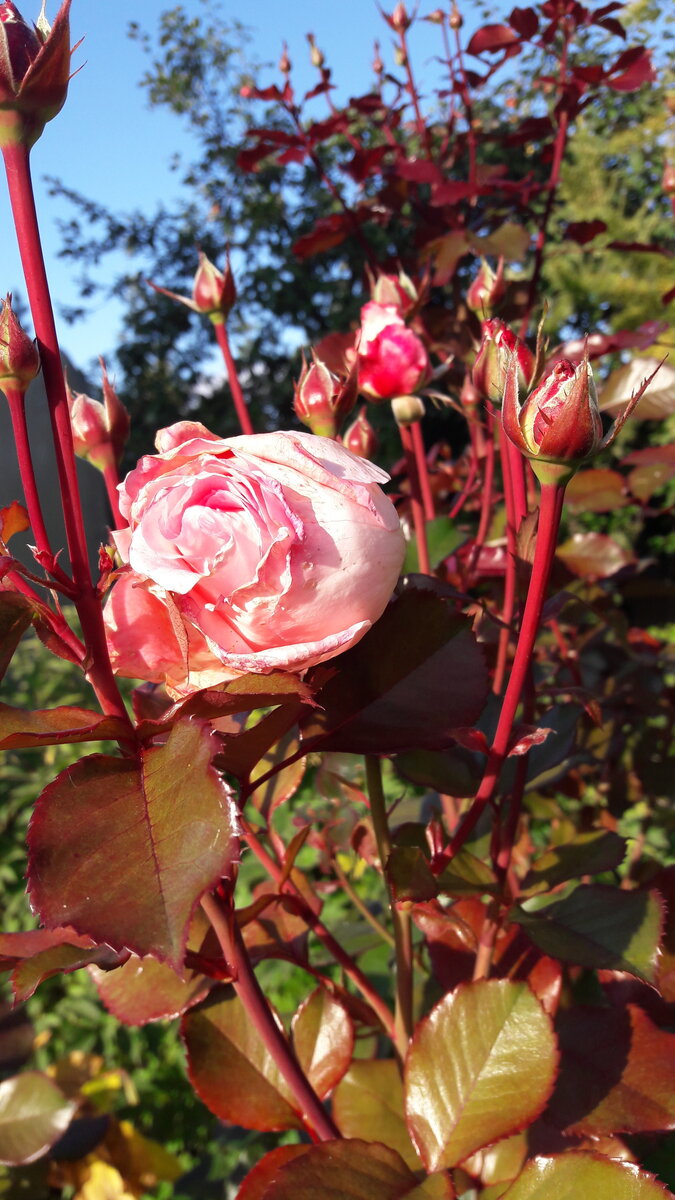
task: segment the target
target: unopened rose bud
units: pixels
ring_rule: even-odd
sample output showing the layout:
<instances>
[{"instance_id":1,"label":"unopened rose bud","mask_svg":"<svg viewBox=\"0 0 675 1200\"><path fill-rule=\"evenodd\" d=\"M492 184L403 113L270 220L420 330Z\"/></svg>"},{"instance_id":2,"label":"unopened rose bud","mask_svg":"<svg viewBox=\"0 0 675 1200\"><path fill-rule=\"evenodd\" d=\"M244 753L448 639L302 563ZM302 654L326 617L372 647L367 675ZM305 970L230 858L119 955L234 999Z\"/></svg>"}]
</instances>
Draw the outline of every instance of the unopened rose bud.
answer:
<instances>
[{"instance_id":1,"label":"unopened rose bud","mask_svg":"<svg viewBox=\"0 0 675 1200\"><path fill-rule=\"evenodd\" d=\"M392 411L397 424L405 426L412 424L421 419L424 415L424 405L422 400L418 396L410 395L395 397L391 402Z\"/></svg>"},{"instance_id":2,"label":"unopened rose bud","mask_svg":"<svg viewBox=\"0 0 675 1200\"><path fill-rule=\"evenodd\" d=\"M371 284L371 297L373 302L379 305L386 305L393 306L405 317L415 306L419 298L418 293L412 280L401 270L397 276L389 274L380 274Z\"/></svg>"},{"instance_id":3,"label":"unopened rose bud","mask_svg":"<svg viewBox=\"0 0 675 1200\"><path fill-rule=\"evenodd\" d=\"M150 286L156 291L183 304L191 310L208 317L215 324L223 324L236 300L236 290L228 253L225 271L220 271L207 257L204 253L200 251L198 268L194 278L192 294L192 298L173 292L148 280Z\"/></svg>"},{"instance_id":4,"label":"unopened rose bud","mask_svg":"<svg viewBox=\"0 0 675 1200\"><path fill-rule=\"evenodd\" d=\"M23 330L11 306L11 294L7 294L0 310L0 390L6 394L10 390L23 393L40 371L40 359L36 344Z\"/></svg>"},{"instance_id":5,"label":"unopened rose bud","mask_svg":"<svg viewBox=\"0 0 675 1200\"><path fill-rule=\"evenodd\" d=\"M321 50L317 47L314 36L312 33L307 34L307 38L310 48L310 59L312 66L318 69L324 68L325 58Z\"/></svg>"},{"instance_id":6,"label":"unopened rose bud","mask_svg":"<svg viewBox=\"0 0 675 1200\"><path fill-rule=\"evenodd\" d=\"M426 349L420 338L405 325L405 321L396 307L392 305L379 305L371 301L361 309L361 329L358 345L359 383L361 392L374 401L391 399L395 397L415 393L426 381L430 372L429 361Z\"/></svg>"},{"instance_id":7,"label":"unopened rose bud","mask_svg":"<svg viewBox=\"0 0 675 1200\"><path fill-rule=\"evenodd\" d=\"M403 2L399 2L391 15L391 24L393 29L399 33L407 31L411 24L411 19Z\"/></svg>"},{"instance_id":8,"label":"unopened rose bud","mask_svg":"<svg viewBox=\"0 0 675 1200\"><path fill-rule=\"evenodd\" d=\"M373 70L378 76L383 74L384 70L384 63L381 57L380 50L380 46L378 42L375 42L374 47L374 55L372 65Z\"/></svg>"},{"instance_id":9,"label":"unopened rose bud","mask_svg":"<svg viewBox=\"0 0 675 1200\"><path fill-rule=\"evenodd\" d=\"M440 8L427 15L425 19L429 22L441 25L445 22L445 14Z\"/></svg>"},{"instance_id":10,"label":"unopened rose bud","mask_svg":"<svg viewBox=\"0 0 675 1200\"><path fill-rule=\"evenodd\" d=\"M280 72L287 76L290 74L292 65L289 57L287 45L284 43L283 51L278 64Z\"/></svg>"},{"instance_id":11,"label":"unopened rose bud","mask_svg":"<svg viewBox=\"0 0 675 1200\"><path fill-rule=\"evenodd\" d=\"M378 441L376 434L366 415L366 408L362 406L357 417L342 436L342 441L345 447L358 457L372 459L377 449Z\"/></svg>"},{"instance_id":12,"label":"unopened rose bud","mask_svg":"<svg viewBox=\"0 0 675 1200\"><path fill-rule=\"evenodd\" d=\"M567 360L557 362L550 373L536 389L532 391L523 404L519 405L518 364L514 354L509 366L502 410L503 427L511 441L531 460L533 469L542 483L565 482L584 461L598 452L603 446L602 422L591 368L586 358L576 366Z\"/></svg>"},{"instance_id":13,"label":"unopened rose bud","mask_svg":"<svg viewBox=\"0 0 675 1200\"><path fill-rule=\"evenodd\" d=\"M460 30L463 24L463 19L455 4L453 4L449 19L449 23L452 30Z\"/></svg>"},{"instance_id":14,"label":"unopened rose bud","mask_svg":"<svg viewBox=\"0 0 675 1200\"><path fill-rule=\"evenodd\" d=\"M30 147L40 135L46 123L58 113L65 102L70 74L69 12L71 0L64 0L51 28L42 14L35 26L28 25L12 0L0 0L0 147L19 143Z\"/></svg>"},{"instance_id":15,"label":"unopened rose bud","mask_svg":"<svg viewBox=\"0 0 675 1200\"><path fill-rule=\"evenodd\" d=\"M470 415L474 412L480 402L481 394L473 382L470 372L466 372L460 394L460 403L463 409Z\"/></svg>"},{"instance_id":16,"label":"unopened rose bud","mask_svg":"<svg viewBox=\"0 0 675 1200\"><path fill-rule=\"evenodd\" d=\"M475 386L484 397L496 403L501 403L506 383L507 371L513 355L517 359L519 374L519 387L524 390L530 387L533 381L536 362L535 356L529 348L513 334L512 330L501 319L491 319L483 322L483 336L480 348L472 369L472 379Z\"/></svg>"},{"instance_id":17,"label":"unopened rose bud","mask_svg":"<svg viewBox=\"0 0 675 1200\"><path fill-rule=\"evenodd\" d=\"M354 406L357 394L356 367L352 369L346 379L342 381L329 370L324 363L315 357L313 362L309 365L304 361L300 378L295 386L294 407L297 417L316 434L335 439L343 419Z\"/></svg>"},{"instance_id":18,"label":"unopened rose bud","mask_svg":"<svg viewBox=\"0 0 675 1200\"><path fill-rule=\"evenodd\" d=\"M66 392L70 414L74 448L76 455L87 460L100 470L119 463L129 430L129 416L110 383L102 361L104 402L100 402L82 393L73 393L66 380Z\"/></svg>"},{"instance_id":19,"label":"unopened rose bud","mask_svg":"<svg viewBox=\"0 0 675 1200\"><path fill-rule=\"evenodd\" d=\"M486 319L490 317L495 308L504 295L505 291L505 285L503 277L504 259L500 256L496 274L485 260L481 260L481 266L478 273L467 292L466 301L469 308Z\"/></svg>"}]
</instances>

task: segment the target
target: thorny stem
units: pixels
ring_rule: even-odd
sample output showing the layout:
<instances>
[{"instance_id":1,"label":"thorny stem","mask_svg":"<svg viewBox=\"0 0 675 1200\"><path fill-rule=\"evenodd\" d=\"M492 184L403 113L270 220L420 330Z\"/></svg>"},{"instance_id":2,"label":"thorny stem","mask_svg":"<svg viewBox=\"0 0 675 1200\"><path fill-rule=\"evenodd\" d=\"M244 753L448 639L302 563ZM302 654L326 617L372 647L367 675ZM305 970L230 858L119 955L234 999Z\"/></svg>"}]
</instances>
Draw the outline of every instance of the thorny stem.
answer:
<instances>
[{"instance_id":1,"label":"thorny stem","mask_svg":"<svg viewBox=\"0 0 675 1200\"><path fill-rule=\"evenodd\" d=\"M443 859L448 862L466 841L487 805L492 802L502 766L507 756L511 733L522 691L529 668L540 621L555 551L564 497L564 487L557 484L544 484L542 488L538 531L533 568L513 664L494 737L482 781L471 807L453 837Z\"/></svg>"},{"instance_id":2,"label":"thorny stem","mask_svg":"<svg viewBox=\"0 0 675 1200\"><path fill-rule=\"evenodd\" d=\"M233 913L215 896L205 896L202 900L202 907L213 928L227 963L234 970L233 986L249 1017L271 1057L293 1093L305 1121L321 1141L340 1139L341 1135L304 1073L283 1031L277 1023L255 975L240 931Z\"/></svg>"},{"instance_id":3,"label":"thorny stem","mask_svg":"<svg viewBox=\"0 0 675 1200\"><path fill-rule=\"evenodd\" d=\"M395 1044L402 1061L405 1056L414 1027L413 1012L413 962L412 933L409 914L398 909L393 892L387 880L386 867L392 848L382 783L381 762L375 755L365 755L365 763L368 793L375 837L382 870L387 886L394 935L396 970Z\"/></svg>"},{"instance_id":4,"label":"thorny stem","mask_svg":"<svg viewBox=\"0 0 675 1200\"><path fill-rule=\"evenodd\" d=\"M252 435L254 431L249 413L245 402L233 356L231 352L226 326L224 321L214 322L215 334L225 362L228 379L235 409L243 435Z\"/></svg>"},{"instance_id":5,"label":"thorny stem","mask_svg":"<svg viewBox=\"0 0 675 1200\"><path fill-rule=\"evenodd\" d=\"M293 895L304 920L362 995L378 1018L384 1030L390 1037L394 1038L394 1018L388 1007L374 989L371 983L351 957L336 940L304 898L290 876L283 883L283 889ZM275 882L280 883L283 871L281 866L272 858L256 836L244 818L240 816L244 840Z\"/></svg>"},{"instance_id":6,"label":"thorny stem","mask_svg":"<svg viewBox=\"0 0 675 1200\"><path fill-rule=\"evenodd\" d=\"M421 490L413 441L410 427L403 425L398 425L399 431L406 464L411 496L411 508L418 555L418 566L420 573L430 575L431 571L424 510L421 495Z\"/></svg>"},{"instance_id":7,"label":"thorny stem","mask_svg":"<svg viewBox=\"0 0 675 1200\"><path fill-rule=\"evenodd\" d=\"M41 244L30 171L29 152L25 146L18 144L4 147L3 154L18 243L40 355L52 427L68 548L76 592L74 602L78 612L88 653L87 674L104 712L118 716L130 726L129 718L116 685L109 658L100 602L92 583L88 560L86 539L78 485L69 412L53 312Z\"/></svg>"}]
</instances>

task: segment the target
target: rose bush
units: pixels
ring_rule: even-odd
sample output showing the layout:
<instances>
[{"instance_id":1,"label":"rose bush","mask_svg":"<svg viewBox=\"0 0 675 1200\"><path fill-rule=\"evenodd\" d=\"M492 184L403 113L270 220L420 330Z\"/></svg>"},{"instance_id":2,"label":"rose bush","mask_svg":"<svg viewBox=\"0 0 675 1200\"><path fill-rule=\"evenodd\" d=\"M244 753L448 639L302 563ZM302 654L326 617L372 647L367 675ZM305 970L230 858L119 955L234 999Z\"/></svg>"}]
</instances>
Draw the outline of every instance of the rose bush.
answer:
<instances>
[{"instance_id":1,"label":"rose bush","mask_svg":"<svg viewBox=\"0 0 675 1200\"><path fill-rule=\"evenodd\" d=\"M120 487L120 508L130 527L114 532L115 543L127 567L114 585L104 614L113 664L117 673L165 683L172 696L182 696L249 671L301 670L332 657L355 643L381 614L391 594L403 560L404 542L395 508L377 485L389 478L381 469L356 457L331 440L305 433L287 432L220 439L199 423L181 422L157 434L158 454L144 457Z\"/></svg>"}]
</instances>

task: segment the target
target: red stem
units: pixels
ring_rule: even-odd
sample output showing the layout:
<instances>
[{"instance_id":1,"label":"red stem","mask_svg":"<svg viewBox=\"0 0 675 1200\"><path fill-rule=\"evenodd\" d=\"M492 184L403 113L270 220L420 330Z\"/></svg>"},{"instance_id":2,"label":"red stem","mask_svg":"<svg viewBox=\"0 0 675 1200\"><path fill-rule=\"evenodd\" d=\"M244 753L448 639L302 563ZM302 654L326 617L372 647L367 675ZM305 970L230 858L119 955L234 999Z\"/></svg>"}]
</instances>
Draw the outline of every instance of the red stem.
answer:
<instances>
[{"instance_id":1,"label":"red stem","mask_svg":"<svg viewBox=\"0 0 675 1200\"><path fill-rule=\"evenodd\" d=\"M435 507L432 493L427 459L424 444L421 423L415 420L410 427L413 449L414 451L420 490L424 511L425 519L430 522L435 516Z\"/></svg>"},{"instance_id":2,"label":"red stem","mask_svg":"<svg viewBox=\"0 0 675 1200\"><path fill-rule=\"evenodd\" d=\"M114 461L110 461L103 469L103 476L107 495L113 518L115 529L120 529L126 527L127 523L120 510L118 486L119 482L119 475L117 467Z\"/></svg>"},{"instance_id":3,"label":"red stem","mask_svg":"<svg viewBox=\"0 0 675 1200\"><path fill-rule=\"evenodd\" d=\"M496 663L492 687L493 694L497 695L501 693L505 676L515 608L517 587L516 532L520 522L517 515L519 502L514 493L513 461L508 448L516 449L504 434L500 423L498 432L507 519L506 529L507 541L507 555L502 616L502 626L500 630Z\"/></svg>"},{"instance_id":4,"label":"red stem","mask_svg":"<svg viewBox=\"0 0 675 1200\"><path fill-rule=\"evenodd\" d=\"M478 528L469 563L469 575L475 568L488 533L493 514L493 501L495 458L495 435L492 414L488 412L488 424L487 437L485 441L485 460L481 508Z\"/></svg>"},{"instance_id":5,"label":"red stem","mask_svg":"<svg viewBox=\"0 0 675 1200\"><path fill-rule=\"evenodd\" d=\"M130 724L124 705L117 688L109 659L100 603L92 583L88 560L86 538L79 493L69 411L51 300L41 244L30 171L29 150L24 146L17 144L4 147L3 154L18 243L40 355L52 427L68 548L76 594L74 598L88 652L88 676L104 712L118 716Z\"/></svg>"},{"instance_id":6,"label":"red stem","mask_svg":"<svg viewBox=\"0 0 675 1200\"><path fill-rule=\"evenodd\" d=\"M486 807L493 799L502 766L507 756L511 733L523 687L529 668L543 608L556 546L564 495L564 486L546 483L542 488L538 532L533 567L517 647L496 730L481 784L471 807L452 839L445 857L451 858L466 841Z\"/></svg>"},{"instance_id":7,"label":"red stem","mask_svg":"<svg viewBox=\"0 0 675 1200\"><path fill-rule=\"evenodd\" d=\"M277 1023L255 975L240 931L232 911L227 911L221 901L213 896L205 896L201 903L217 937L225 958L234 973L233 986L253 1025L263 1041L266 1048L292 1092L298 1104L304 1120L322 1142L339 1139L341 1135L304 1073L284 1033Z\"/></svg>"},{"instance_id":8,"label":"red stem","mask_svg":"<svg viewBox=\"0 0 675 1200\"><path fill-rule=\"evenodd\" d=\"M38 492L27 426L25 406L25 394L19 389L7 388L5 392L9 408L18 462L28 516L38 551L49 559L53 559L53 553L44 523L40 498ZM66 589L72 591L72 583L55 562L53 574Z\"/></svg>"},{"instance_id":9,"label":"red stem","mask_svg":"<svg viewBox=\"0 0 675 1200\"><path fill-rule=\"evenodd\" d=\"M231 392L240 427L244 435L252 435L254 431L239 381L237 370L231 351L225 322L214 322L215 334L224 358Z\"/></svg>"},{"instance_id":10,"label":"red stem","mask_svg":"<svg viewBox=\"0 0 675 1200\"><path fill-rule=\"evenodd\" d=\"M431 571L427 539L424 509L421 497L421 490L412 435L410 427L405 425L398 425L399 431L406 464L406 469L410 487L413 524L416 538L418 557L418 567L420 573L430 575Z\"/></svg>"}]
</instances>

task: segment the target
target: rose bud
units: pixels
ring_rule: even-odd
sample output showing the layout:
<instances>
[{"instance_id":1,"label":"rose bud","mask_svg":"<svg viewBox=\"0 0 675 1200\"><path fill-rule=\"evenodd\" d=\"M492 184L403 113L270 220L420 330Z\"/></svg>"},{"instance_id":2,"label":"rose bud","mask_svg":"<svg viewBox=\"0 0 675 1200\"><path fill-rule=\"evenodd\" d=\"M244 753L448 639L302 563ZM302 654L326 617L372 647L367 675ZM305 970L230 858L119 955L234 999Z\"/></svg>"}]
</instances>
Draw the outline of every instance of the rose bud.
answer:
<instances>
[{"instance_id":1,"label":"rose bud","mask_svg":"<svg viewBox=\"0 0 675 1200\"><path fill-rule=\"evenodd\" d=\"M533 469L542 483L565 484L585 461L610 445L646 390L661 364L642 383L603 438L602 423L592 371L587 358L576 366L568 360L559 360L545 379L527 398L523 405L519 405L518 362L513 355L508 371L502 409L502 421L505 432L522 453L530 459Z\"/></svg>"},{"instance_id":2,"label":"rose bud","mask_svg":"<svg viewBox=\"0 0 675 1200\"><path fill-rule=\"evenodd\" d=\"M483 336L480 348L472 369L472 380L480 394L495 403L500 403L504 392L508 367L514 354L518 363L519 377L519 386L524 390L531 386L536 366L536 357L523 341L517 338L509 327L501 319L493 318L482 323Z\"/></svg>"},{"instance_id":3,"label":"rose bud","mask_svg":"<svg viewBox=\"0 0 675 1200\"><path fill-rule=\"evenodd\" d=\"M176 293L149 281L151 287L158 292L180 302L193 311L206 316L215 324L223 324L236 301L236 291L228 254L225 272L221 272L207 257L204 253L200 251L198 268L194 278L192 294L191 298Z\"/></svg>"},{"instance_id":4,"label":"rose bud","mask_svg":"<svg viewBox=\"0 0 675 1200\"><path fill-rule=\"evenodd\" d=\"M308 366L303 357L303 367L300 378L295 385L294 409L300 421L309 427L314 434L335 439L343 419L353 409L357 395L357 363L353 365L345 380L341 380L329 370L323 362L313 355L313 362Z\"/></svg>"},{"instance_id":5,"label":"rose bud","mask_svg":"<svg viewBox=\"0 0 675 1200\"><path fill-rule=\"evenodd\" d=\"M41 134L45 124L57 115L65 102L70 75L70 61L69 12L71 0L64 0L51 28L42 12L36 25L29 25L11 0L0 0L0 147L15 144L32 146Z\"/></svg>"},{"instance_id":6,"label":"rose bud","mask_svg":"<svg viewBox=\"0 0 675 1200\"><path fill-rule=\"evenodd\" d=\"M367 417L365 407L361 407L357 418L348 428L342 436L342 443L350 452L361 458L372 459L377 449L378 440L374 430Z\"/></svg>"},{"instance_id":7,"label":"rose bud","mask_svg":"<svg viewBox=\"0 0 675 1200\"><path fill-rule=\"evenodd\" d=\"M221 439L196 422L181 422L157 434L158 454L145 456L120 487L120 508L130 527L112 535L127 569L114 584L104 613L112 664L117 673L163 683L176 698L251 672L303 671L350 648L370 629L388 603L404 557L405 544L396 510L379 486L389 478L379 468L352 455L339 443L303 432L283 432Z\"/></svg>"},{"instance_id":8,"label":"rose bud","mask_svg":"<svg viewBox=\"0 0 675 1200\"><path fill-rule=\"evenodd\" d=\"M393 306L401 316L406 316L417 304L419 297L417 290L411 279L401 270L397 276L388 274L379 274L376 279L371 281L371 298L374 303L380 306Z\"/></svg>"},{"instance_id":9,"label":"rose bud","mask_svg":"<svg viewBox=\"0 0 675 1200\"><path fill-rule=\"evenodd\" d=\"M485 318L489 318L506 291L503 276L504 259L499 257L497 272L493 272L487 261L481 260L480 270L467 291L466 302L470 309Z\"/></svg>"},{"instance_id":10,"label":"rose bud","mask_svg":"<svg viewBox=\"0 0 675 1200\"><path fill-rule=\"evenodd\" d=\"M396 32L402 33L406 32L412 23L412 20L407 11L405 4L400 0L390 17L386 17L387 21Z\"/></svg>"},{"instance_id":11,"label":"rose bud","mask_svg":"<svg viewBox=\"0 0 675 1200\"><path fill-rule=\"evenodd\" d=\"M419 397L412 395L395 397L391 402L392 411L396 421L399 426L405 426L410 425L419 420L424 416L424 406L423 402Z\"/></svg>"},{"instance_id":12,"label":"rose bud","mask_svg":"<svg viewBox=\"0 0 675 1200\"><path fill-rule=\"evenodd\" d=\"M306 36L310 49L310 59L312 66L318 69L324 68L325 58L321 50L317 47L313 33L308 33Z\"/></svg>"},{"instance_id":13,"label":"rose bud","mask_svg":"<svg viewBox=\"0 0 675 1200\"><path fill-rule=\"evenodd\" d=\"M411 330L407 328L398 310L392 305L380 305L370 302L362 308L361 317L362 321L360 339L358 344L359 386L362 393L375 401L391 399L398 396L414 393L427 379L429 372L429 362L427 352L420 338Z\"/></svg>"},{"instance_id":14,"label":"rose bud","mask_svg":"<svg viewBox=\"0 0 675 1200\"><path fill-rule=\"evenodd\" d=\"M69 407L75 455L87 460L100 470L119 463L129 432L129 416L109 381L105 366L101 359L104 401L100 402L82 393L73 393L66 380L66 391Z\"/></svg>"},{"instance_id":15,"label":"rose bud","mask_svg":"<svg viewBox=\"0 0 675 1200\"><path fill-rule=\"evenodd\" d=\"M3 300L0 312L0 388L6 395L9 390L24 393L29 385L40 371L40 358L36 344L23 330L11 306L11 293Z\"/></svg>"}]
</instances>

